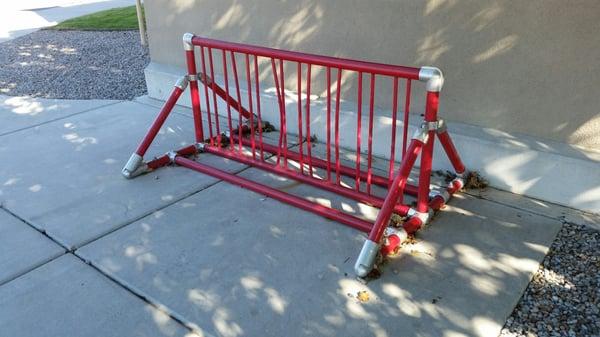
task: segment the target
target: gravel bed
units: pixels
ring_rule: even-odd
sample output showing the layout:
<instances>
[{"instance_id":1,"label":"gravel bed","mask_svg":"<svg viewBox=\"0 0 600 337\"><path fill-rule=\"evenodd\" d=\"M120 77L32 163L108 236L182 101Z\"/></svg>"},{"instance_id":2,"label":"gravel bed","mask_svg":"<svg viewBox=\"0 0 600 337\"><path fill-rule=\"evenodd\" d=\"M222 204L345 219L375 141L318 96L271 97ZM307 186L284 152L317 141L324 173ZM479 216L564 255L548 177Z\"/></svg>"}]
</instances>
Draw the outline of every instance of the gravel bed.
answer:
<instances>
[{"instance_id":1,"label":"gravel bed","mask_svg":"<svg viewBox=\"0 0 600 337\"><path fill-rule=\"evenodd\" d=\"M588 227L565 223L552 245L548 254L506 323L500 335L501 337L516 336L569 336L573 337L600 336L600 232Z\"/></svg>"},{"instance_id":2,"label":"gravel bed","mask_svg":"<svg viewBox=\"0 0 600 337\"><path fill-rule=\"evenodd\" d=\"M0 94L15 96L26 95L34 97L72 99L130 99L147 93L143 71L149 60L147 48L140 45L138 31L67 31L41 30L0 44Z\"/></svg>"}]
</instances>

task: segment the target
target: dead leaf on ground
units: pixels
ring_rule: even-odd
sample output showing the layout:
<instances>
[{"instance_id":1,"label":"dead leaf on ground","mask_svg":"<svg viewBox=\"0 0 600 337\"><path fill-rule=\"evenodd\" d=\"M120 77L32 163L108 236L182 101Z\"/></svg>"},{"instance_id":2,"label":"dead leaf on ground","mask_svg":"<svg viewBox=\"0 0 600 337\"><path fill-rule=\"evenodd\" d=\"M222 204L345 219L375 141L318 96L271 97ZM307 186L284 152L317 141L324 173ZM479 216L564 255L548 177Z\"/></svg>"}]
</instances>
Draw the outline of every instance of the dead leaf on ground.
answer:
<instances>
[{"instance_id":1,"label":"dead leaf on ground","mask_svg":"<svg viewBox=\"0 0 600 337\"><path fill-rule=\"evenodd\" d=\"M471 171L473 172L469 172L465 180L465 184L464 188L467 189L482 189L487 187L488 186L488 182L476 171Z\"/></svg>"},{"instance_id":2,"label":"dead leaf on ground","mask_svg":"<svg viewBox=\"0 0 600 337\"><path fill-rule=\"evenodd\" d=\"M365 302L369 301L370 298L368 292L366 291L359 291L357 292L357 296L356 298L361 302L365 303Z\"/></svg>"}]
</instances>

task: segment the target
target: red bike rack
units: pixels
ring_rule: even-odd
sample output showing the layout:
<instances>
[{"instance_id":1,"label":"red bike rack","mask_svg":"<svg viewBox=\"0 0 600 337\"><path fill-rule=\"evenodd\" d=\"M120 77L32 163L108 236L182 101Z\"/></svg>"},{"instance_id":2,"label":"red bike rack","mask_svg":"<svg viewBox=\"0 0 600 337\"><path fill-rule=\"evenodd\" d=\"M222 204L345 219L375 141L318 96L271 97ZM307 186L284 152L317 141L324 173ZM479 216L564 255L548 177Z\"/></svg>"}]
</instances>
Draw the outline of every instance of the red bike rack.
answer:
<instances>
[{"instance_id":1,"label":"red bike rack","mask_svg":"<svg viewBox=\"0 0 600 337\"><path fill-rule=\"evenodd\" d=\"M433 67L412 68L302 53L221 41L195 36L187 32L183 37L188 73L179 80L144 138L123 169L122 174L129 179L170 164L176 164L226 181L366 232L368 236L356 261L355 272L360 277L366 277L374 266L378 253L389 254L410 234L414 233L431 219L433 212L441 208L464 184L465 168L442 120L437 117L440 92L444 81L441 71ZM208 153L226 158L313 186L380 208L374 224L338 209L331 208L186 158L199 153ZM190 88L196 143L145 162L143 157L188 83ZM390 165L387 176L374 174L372 168L376 82L380 78L390 79L393 84L391 95ZM356 130L356 158L354 167L342 164L340 157L340 94L343 81L342 73L354 75L357 81ZM326 126L326 157L322 158L311 153L313 134L311 130L311 70L318 67L325 72ZM270 71L275 88L279 119L274 128L279 131L278 145L269 144L262 138L266 123L261 117L261 78ZM445 188L434 190L430 187L433 150L436 134L454 168L456 176ZM421 126L409 141L408 132L411 86L413 80L426 82L426 106ZM297 116L286 113L285 66L295 66L297 78ZM399 167L394 166L397 138L399 80L406 81L403 117L401 160ZM369 98L366 153L362 141L363 79L366 75L369 81ZM418 185L408 184L408 177L419 155L420 159ZM407 218L400 228L389 224L393 212ZM376 196L371 190L372 184L388 189L384 198ZM416 196L416 207L402 203L404 193ZM288 136L298 139L298 150L289 149ZM297 131L289 132L287 122L297 117ZM343 176L353 178L354 187L341 182ZM220 70L223 78L221 87L215 79L215 72ZM201 72L196 67L196 51L200 53ZM360 162L366 155L367 169L363 169ZM314 173L317 169L326 171L321 178ZM219 112L219 102L226 107L226 113ZM226 118L226 125L221 125L219 117ZM237 123L232 115L232 111L237 111ZM266 67L259 72L259 62ZM201 110L202 98L205 109ZM287 162L294 162L297 168Z\"/></svg>"}]
</instances>

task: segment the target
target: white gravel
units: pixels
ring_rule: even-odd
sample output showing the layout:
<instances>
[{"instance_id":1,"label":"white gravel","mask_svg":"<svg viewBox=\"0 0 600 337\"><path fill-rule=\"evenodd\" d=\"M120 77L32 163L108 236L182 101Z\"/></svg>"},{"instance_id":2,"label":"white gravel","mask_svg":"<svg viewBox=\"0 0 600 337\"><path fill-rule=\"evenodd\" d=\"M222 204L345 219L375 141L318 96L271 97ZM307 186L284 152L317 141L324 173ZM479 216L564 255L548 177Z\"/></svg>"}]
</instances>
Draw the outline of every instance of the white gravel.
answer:
<instances>
[{"instance_id":1,"label":"white gravel","mask_svg":"<svg viewBox=\"0 0 600 337\"><path fill-rule=\"evenodd\" d=\"M566 336L573 337L600 336L600 232L588 227L573 224L565 223L552 245L549 253L546 257L502 330L501 337L518 336L537 337L554 336Z\"/></svg>"},{"instance_id":2,"label":"white gravel","mask_svg":"<svg viewBox=\"0 0 600 337\"><path fill-rule=\"evenodd\" d=\"M143 71L149 60L147 48L140 46L139 33L135 31L67 31L41 30L0 44L0 93L13 96L28 95L34 97L72 99L129 99L146 94L146 88Z\"/></svg>"}]
</instances>

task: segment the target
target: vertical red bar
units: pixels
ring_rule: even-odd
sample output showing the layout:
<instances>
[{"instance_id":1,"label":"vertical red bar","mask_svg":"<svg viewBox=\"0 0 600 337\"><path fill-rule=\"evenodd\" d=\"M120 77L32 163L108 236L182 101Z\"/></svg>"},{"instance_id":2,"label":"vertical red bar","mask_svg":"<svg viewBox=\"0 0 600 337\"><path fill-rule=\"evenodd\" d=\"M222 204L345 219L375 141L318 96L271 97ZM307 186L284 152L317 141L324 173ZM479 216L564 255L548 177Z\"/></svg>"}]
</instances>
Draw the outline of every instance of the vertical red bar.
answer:
<instances>
[{"instance_id":1,"label":"vertical red bar","mask_svg":"<svg viewBox=\"0 0 600 337\"><path fill-rule=\"evenodd\" d=\"M254 55L254 69L255 81L256 99L258 119L259 138L260 152L260 156L262 161L264 161L264 149L262 133L263 126L262 123L261 107L260 105L261 99L260 92L259 79L258 56Z\"/></svg>"},{"instance_id":2,"label":"vertical red bar","mask_svg":"<svg viewBox=\"0 0 600 337\"><path fill-rule=\"evenodd\" d=\"M336 95L336 100L335 105L336 103L335 118L334 124L335 142L335 152L336 174L336 182L339 186L341 180L340 169L340 164L341 166L339 155L340 147L339 121L341 90L341 81L342 69L338 67L337 72Z\"/></svg>"},{"instance_id":3,"label":"vertical red bar","mask_svg":"<svg viewBox=\"0 0 600 337\"><path fill-rule=\"evenodd\" d=\"M204 76L203 81L202 79L205 95L205 101L207 113L209 137L210 141L210 145L214 145L213 132L212 119L209 99L208 88L207 84L208 82L206 78L206 68L204 51L204 47L200 46L201 58L201 64L202 72L201 76Z\"/></svg>"},{"instance_id":4,"label":"vertical red bar","mask_svg":"<svg viewBox=\"0 0 600 337\"><path fill-rule=\"evenodd\" d=\"M279 67L280 69L280 84L282 103L282 117L283 115L281 131L283 142L284 169L288 167L287 154L287 134L286 111L286 101L285 86L284 63L283 59L280 59Z\"/></svg>"},{"instance_id":5,"label":"vertical red bar","mask_svg":"<svg viewBox=\"0 0 600 337\"><path fill-rule=\"evenodd\" d=\"M275 61L272 57L271 59L271 63L274 80L276 89L277 99L279 107L280 121L280 125L284 125L283 124L283 118L284 120L283 111L283 106L280 87L279 82L279 78ZM283 135L282 131L280 130L278 143L277 158L276 164L279 165L281 156L282 149Z\"/></svg>"},{"instance_id":6,"label":"vertical red bar","mask_svg":"<svg viewBox=\"0 0 600 337\"><path fill-rule=\"evenodd\" d=\"M374 112L375 90L375 74L371 74L370 79L370 91L369 114L369 123L368 146L368 153L367 184L367 192L370 196L371 192L372 176L372 148L374 120Z\"/></svg>"},{"instance_id":7,"label":"vertical red bar","mask_svg":"<svg viewBox=\"0 0 600 337\"><path fill-rule=\"evenodd\" d=\"M393 77L393 87L392 118L391 142L390 157L390 161L388 177L389 178L389 182L391 185L393 178L394 165L395 157L396 130L397 123L398 97L398 77Z\"/></svg>"},{"instance_id":8,"label":"vertical red bar","mask_svg":"<svg viewBox=\"0 0 600 337\"><path fill-rule=\"evenodd\" d=\"M307 150L309 170L310 176L313 176L312 156L311 143L311 138L312 138L310 126L310 106L311 84L311 64L307 64L307 84L306 115L306 122L307 136L306 134L307 142Z\"/></svg>"},{"instance_id":9,"label":"vertical red bar","mask_svg":"<svg viewBox=\"0 0 600 337\"><path fill-rule=\"evenodd\" d=\"M226 58L226 54L225 50L222 50L222 63L223 70L224 82L226 97L230 97L229 91L228 72L228 67ZM233 132L231 112L231 107L230 100L226 98L227 114L228 118L229 136L230 139L229 142L232 151L234 147Z\"/></svg>"},{"instance_id":10,"label":"vertical red bar","mask_svg":"<svg viewBox=\"0 0 600 337\"><path fill-rule=\"evenodd\" d=\"M402 155L404 156L406 149L408 138L409 113L410 109L411 91L411 84L412 82L409 78L406 83L406 88L405 107L404 111L403 132L403 142Z\"/></svg>"},{"instance_id":11,"label":"vertical red bar","mask_svg":"<svg viewBox=\"0 0 600 337\"><path fill-rule=\"evenodd\" d=\"M246 72L247 86L248 98L250 114L250 129L251 145L252 155L253 159L256 159L255 131L254 120L253 104L252 95L252 88L250 70L249 54L245 54L245 64ZM241 138L240 141L241 143Z\"/></svg>"},{"instance_id":12,"label":"vertical red bar","mask_svg":"<svg viewBox=\"0 0 600 337\"><path fill-rule=\"evenodd\" d=\"M301 97L302 89L302 66L299 61L297 64L297 98L298 102L297 106L298 112L298 126L299 148L299 152L300 156L299 160L300 168L301 173L304 173L304 159L303 152L304 142L303 138L302 113L302 95Z\"/></svg>"},{"instance_id":13,"label":"vertical red bar","mask_svg":"<svg viewBox=\"0 0 600 337\"><path fill-rule=\"evenodd\" d=\"M234 80L236 88L236 92L238 107L238 151L242 152L242 145L241 141L242 135L242 113L241 115L242 108L242 104L240 90L239 81L237 71L237 66L234 52L230 53L231 58Z\"/></svg>"},{"instance_id":14,"label":"vertical red bar","mask_svg":"<svg viewBox=\"0 0 600 337\"><path fill-rule=\"evenodd\" d=\"M211 81L211 87L213 94L213 102L215 117L215 122L217 137L217 144L220 148L221 144L221 135L219 117L218 111L218 107L216 91L216 85L215 81L214 70L213 53L211 48L208 48L209 62L210 73Z\"/></svg>"},{"instance_id":15,"label":"vertical red bar","mask_svg":"<svg viewBox=\"0 0 600 337\"><path fill-rule=\"evenodd\" d=\"M202 116L201 118L200 99L198 89L197 72L195 60L195 54L193 48L190 50L186 50L186 60L189 78L189 82L193 115L194 121L195 134L196 142L199 143L204 140L203 133Z\"/></svg>"},{"instance_id":16,"label":"vertical red bar","mask_svg":"<svg viewBox=\"0 0 600 337\"><path fill-rule=\"evenodd\" d=\"M326 125L327 133L326 140L327 172L327 181L331 181L331 68L327 67L326 75L327 89L327 108Z\"/></svg>"},{"instance_id":17,"label":"vertical red bar","mask_svg":"<svg viewBox=\"0 0 600 337\"><path fill-rule=\"evenodd\" d=\"M356 155L356 166L355 183L355 187L356 191L360 191L360 176L361 167L360 169L361 153L361 140L362 132L361 128L362 116L362 107L363 81L363 73L358 71L358 78L357 101L357 132Z\"/></svg>"},{"instance_id":18,"label":"vertical red bar","mask_svg":"<svg viewBox=\"0 0 600 337\"><path fill-rule=\"evenodd\" d=\"M421 162L419 170L419 181L417 201L417 211L424 213L428 211L428 204L430 188L430 179L432 167L432 158L435 139L435 130L429 130L427 140L421 154ZM431 122L437 122L437 113L439 102L439 92L431 92L427 91L425 115L424 119L426 123Z\"/></svg>"}]
</instances>

